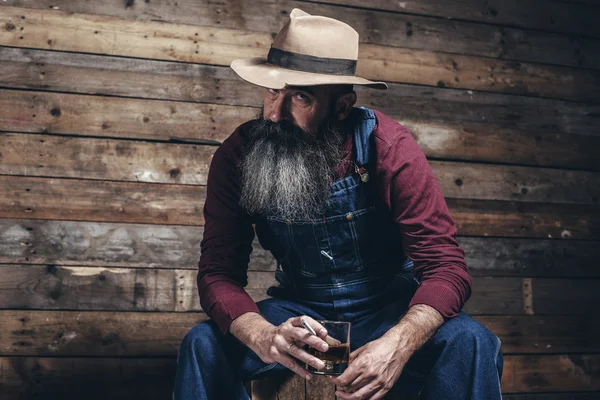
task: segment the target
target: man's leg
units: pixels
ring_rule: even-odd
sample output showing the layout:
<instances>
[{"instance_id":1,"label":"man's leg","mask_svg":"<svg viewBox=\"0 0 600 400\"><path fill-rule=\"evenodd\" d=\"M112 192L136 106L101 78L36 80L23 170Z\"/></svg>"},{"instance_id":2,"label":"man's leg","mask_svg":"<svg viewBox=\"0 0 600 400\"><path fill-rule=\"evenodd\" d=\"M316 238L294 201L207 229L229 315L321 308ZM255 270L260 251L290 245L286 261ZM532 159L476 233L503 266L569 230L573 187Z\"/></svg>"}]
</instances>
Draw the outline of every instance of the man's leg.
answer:
<instances>
[{"instance_id":1,"label":"man's leg","mask_svg":"<svg viewBox=\"0 0 600 400\"><path fill-rule=\"evenodd\" d=\"M398 383L401 386L410 387L415 382L410 382L411 378L418 380L419 375L424 378L424 385L419 398L428 400L439 399L474 400L490 400L501 399L500 380L502 374L503 362L500 340L489 330L466 314L461 312L458 317L451 319L444 323L432 338L412 357Z\"/></svg>"},{"instance_id":2,"label":"man's leg","mask_svg":"<svg viewBox=\"0 0 600 400\"><path fill-rule=\"evenodd\" d=\"M248 379L255 379L269 372L287 369L278 363L268 364L264 363L255 353L229 334L224 336L213 321L206 321L195 326L184 338L179 349L173 398L174 400L249 399L242 382ZM289 301L281 299L271 298L257 303L261 313L271 324L278 325L292 317L300 315L308 315L316 319L324 319L319 315L305 307Z\"/></svg>"}]
</instances>

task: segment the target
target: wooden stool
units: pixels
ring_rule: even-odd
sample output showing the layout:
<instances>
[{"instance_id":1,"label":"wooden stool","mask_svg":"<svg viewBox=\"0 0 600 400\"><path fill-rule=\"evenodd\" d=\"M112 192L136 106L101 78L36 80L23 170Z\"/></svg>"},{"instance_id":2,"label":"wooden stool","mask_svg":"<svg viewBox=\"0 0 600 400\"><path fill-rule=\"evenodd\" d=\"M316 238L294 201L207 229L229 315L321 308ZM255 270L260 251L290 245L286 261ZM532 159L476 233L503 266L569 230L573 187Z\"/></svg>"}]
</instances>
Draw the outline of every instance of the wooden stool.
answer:
<instances>
[{"instance_id":1,"label":"wooden stool","mask_svg":"<svg viewBox=\"0 0 600 400\"><path fill-rule=\"evenodd\" d=\"M312 380L308 381L289 371L287 372L275 373L263 379L252 381L251 386L251 396L252 400L336 400L335 387L326 376L313 376ZM411 400L415 398L404 396L393 388L384 399L389 400Z\"/></svg>"}]
</instances>

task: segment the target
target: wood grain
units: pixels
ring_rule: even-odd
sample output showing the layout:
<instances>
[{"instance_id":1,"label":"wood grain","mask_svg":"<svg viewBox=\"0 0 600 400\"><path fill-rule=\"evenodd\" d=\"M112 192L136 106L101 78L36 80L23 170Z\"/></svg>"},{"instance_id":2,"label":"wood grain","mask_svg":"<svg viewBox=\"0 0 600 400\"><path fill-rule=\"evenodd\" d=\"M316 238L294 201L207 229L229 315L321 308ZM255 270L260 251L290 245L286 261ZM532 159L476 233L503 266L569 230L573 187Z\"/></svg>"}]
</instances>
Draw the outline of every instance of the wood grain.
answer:
<instances>
[{"instance_id":1,"label":"wood grain","mask_svg":"<svg viewBox=\"0 0 600 400\"><path fill-rule=\"evenodd\" d=\"M227 84L231 80L221 80L221 76L242 83L228 68L168 61L146 60L76 53L70 53L22 48L1 48L0 55L3 65L0 82L4 87L55 90L89 93L138 93L137 97L147 98L152 96L169 97L179 100L207 100L213 102L221 97L233 97L231 92L250 92L251 84L245 83L239 88ZM454 88L552 98L586 102L600 102L597 92L600 87L600 71L554 66L433 52L413 49L403 49L364 44L360 51L357 75L372 79L437 87ZM246 105L251 94L243 94L240 99L231 99ZM140 84L134 87L126 84L133 79ZM149 92L143 92L145 86L150 88Z\"/></svg>"},{"instance_id":2,"label":"wood grain","mask_svg":"<svg viewBox=\"0 0 600 400\"><path fill-rule=\"evenodd\" d=\"M0 121L5 131L60 133L80 135L110 136L169 140L174 137L223 141L240 124L254 118L259 112L259 108L239 107L181 102L143 100L96 96L10 90L0 90L0 104L7 113L0 116ZM541 139L535 139L535 143L542 143L545 137L559 134L600 136L600 105L589 105L537 98L517 97L508 95L446 89L428 88L402 84L390 84L386 93L355 87L359 97L358 104L377 109L409 127L420 121L428 121L431 130L441 122L445 124L467 124L467 131L485 121L486 125L501 129L523 131L537 134ZM438 137L438 145L449 142L450 136Z\"/></svg>"},{"instance_id":3,"label":"wood grain","mask_svg":"<svg viewBox=\"0 0 600 400\"><path fill-rule=\"evenodd\" d=\"M0 264L3 277L0 287L0 308L26 309L120 311L200 311L196 282L196 271L171 269L111 268L76 266ZM597 280L549 280L537 278L533 279L534 290L534 309L541 315L584 315L591 312L600 295L594 288ZM471 314L525 314L522 292L522 280L518 278L474 277L473 282L473 293L464 310ZM257 301L266 298L266 289L276 283L272 272L249 271L246 291ZM550 286L556 290L573 290L572 294L564 304L556 304L555 297L544 296L543 288Z\"/></svg>"},{"instance_id":4,"label":"wood grain","mask_svg":"<svg viewBox=\"0 0 600 400\"><path fill-rule=\"evenodd\" d=\"M26 356L175 356L179 345L187 332L198 323L207 319L206 314L199 312L142 312L79 311L26 310L2 310L0 318L3 322L3 328L0 332L0 343L4 344L0 350L0 354ZM596 339L600 333L600 321L582 316L498 316L473 316L501 339L503 354L582 353L600 353L600 345Z\"/></svg>"},{"instance_id":5,"label":"wood grain","mask_svg":"<svg viewBox=\"0 0 600 400\"><path fill-rule=\"evenodd\" d=\"M0 174L36 176L158 183L176 183L190 185L206 185L209 167L216 146L205 146L88 138L78 138L44 135L4 133L0 135L0 149L1 157ZM493 165L480 165L474 169L472 164L451 162L429 161L444 195L450 198L468 198L486 200L513 200L535 202L583 204L594 205L600 203L600 174L589 172ZM64 157L54 157L60 153Z\"/></svg>"},{"instance_id":6,"label":"wood grain","mask_svg":"<svg viewBox=\"0 0 600 400\"><path fill-rule=\"evenodd\" d=\"M25 219L0 219L0 263L80 265L103 267L160 268L167 266L171 268L196 270L203 232L203 227L190 226L106 223ZM458 241L465 252L467 264L473 276L572 277L600 277L600 269L597 261L600 256L600 247L595 241L474 237L459 237ZM249 270L274 271L275 262L270 252L263 250L255 237Z\"/></svg>"},{"instance_id":7,"label":"wood grain","mask_svg":"<svg viewBox=\"0 0 600 400\"><path fill-rule=\"evenodd\" d=\"M37 92L0 91L0 107L7 112L0 115L0 126L7 130L36 133L54 133L140 139L165 140L184 140L189 142L210 143L215 144L224 140L240 124L255 117L258 113L258 109L179 102L148 100L136 100L106 97ZM120 155L127 155L128 148L123 148Z\"/></svg>"},{"instance_id":8,"label":"wood grain","mask_svg":"<svg viewBox=\"0 0 600 400\"><path fill-rule=\"evenodd\" d=\"M206 62L206 55L216 48L204 42L206 37L202 32L211 32L224 48L218 54L227 54L228 59L219 63L230 61L232 57L245 58L250 50L238 49L239 44L267 48L276 34L289 18L289 13L295 6L314 15L322 15L342 20L358 31L362 43L524 61L592 68L600 67L599 42L594 38L580 37L432 17L339 7L323 4L294 1L275 2L268 0L250 2L228 1L224 3L181 1L169 4L136 2L135 6L124 9L119 3L103 4L102 8L84 3L75 3L64 0L53 1L11 0L2 4L38 8L34 10L6 7L2 13L17 20L10 42L0 41L13 46L21 46L86 51L84 46L101 46L102 51L89 51L95 53L113 54L117 51L124 51L131 55L147 58L176 58L187 61ZM243 32L242 37L230 34L224 28L235 29ZM36 36L53 40L49 45L44 41L35 41ZM140 54L142 50L151 46L156 49ZM24 21L18 21L21 15L28 15ZM83 31L73 28L82 26L87 28ZM127 17L133 21L114 17ZM21 25L26 29L19 32ZM38 22L43 18L44 24Z\"/></svg>"},{"instance_id":9,"label":"wood grain","mask_svg":"<svg viewBox=\"0 0 600 400\"><path fill-rule=\"evenodd\" d=\"M155 311L201 311L196 281L197 272L193 270L161 269L140 269L88 267L45 265L23 265L9 264L0 266L3 278L0 284L0 307L24 309L84 310ZM245 289L256 302L266 298L266 289L276 283L272 272L263 272L253 271L248 274L248 284Z\"/></svg>"},{"instance_id":10,"label":"wood grain","mask_svg":"<svg viewBox=\"0 0 600 400\"><path fill-rule=\"evenodd\" d=\"M174 225L203 225L202 205L205 197L205 186L170 185L167 193L159 185L146 183L116 182L68 179L0 176L0 190L7 195L0 198L0 218L54 219L80 221L144 223ZM552 204L446 198L447 203L461 235L476 236L546 237L594 240L600 239L600 213L596 206Z\"/></svg>"},{"instance_id":11,"label":"wood grain","mask_svg":"<svg viewBox=\"0 0 600 400\"><path fill-rule=\"evenodd\" d=\"M102 267L160 268L167 267L171 268L196 270L199 259L203 228L198 226L103 223L22 219L0 219L0 263L82 265ZM270 252L264 251L255 238L251 258L250 270L275 271L275 262Z\"/></svg>"},{"instance_id":12,"label":"wood grain","mask_svg":"<svg viewBox=\"0 0 600 400\"><path fill-rule=\"evenodd\" d=\"M388 113L409 129L427 156L440 158L525 164L576 167L596 170L600 169L600 162L594 150L600 145L600 122L594 121L596 113L593 108L551 103L539 98L538 103L499 97L491 98L481 93L468 95L451 90L416 90L412 86L392 85L387 97L373 98L373 93L363 91L360 104ZM9 90L0 90L0 105L7 113L0 115L0 123L4 131L14 131L34 133L49 133L168 141L173 140L201 143L216 143L224 141L238 125L257 116L258 108L118 98L95 96ZM403 104L399 112L396 104Z\"/></svg>"},{"instance_id":13,"label":"wood grain","mask_svg":"<svg viewBox=\"0 0 600 400\"><path fill-rule=\"evenodd\" d=\"M498 25L516 26L526 29L536 29L554 32L572 33L596 37L600 37L600 34L595 23L600 15L600 10L596 7L590 5L600 5L596 0L591 0L589 5L568 3L559 1L547 1L542 8L535 0L512 0L506 1L494 0L485 2L474 0L453 1L452 7L446 7L437 0L423 0L416 2L391 2L383 0L370 1L362 0L327 0L326 3L349 6L372 8L388 11L442 17L442 18L475 21Z\"/></svg>"}]
</instances>

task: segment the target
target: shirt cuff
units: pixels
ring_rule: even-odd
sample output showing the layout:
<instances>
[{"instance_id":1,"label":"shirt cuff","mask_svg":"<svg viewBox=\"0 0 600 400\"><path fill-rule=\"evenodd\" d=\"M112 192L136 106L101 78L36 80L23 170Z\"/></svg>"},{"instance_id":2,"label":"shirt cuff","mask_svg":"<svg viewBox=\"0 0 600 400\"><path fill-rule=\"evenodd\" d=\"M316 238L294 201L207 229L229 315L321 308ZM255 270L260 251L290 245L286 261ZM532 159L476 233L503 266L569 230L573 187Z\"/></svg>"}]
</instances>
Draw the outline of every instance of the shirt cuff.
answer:
<instances>
[{"instance_id":1,"label":"shirt cuff","mask_svg":"<svg viewBox=\"0 0 600 400\"><path fill-rule=\"evenodd\" d=\"M215 298L207 305L203 305L203 309L207 314L218 326L222 333L227 334L231 324L237 317L248 312L253 312L260 313L256 304L243 288L223 282L227 287L227 291L223 290L219 298ZM210 286L218 286L220 282L215 282ZM213 287L210 289L218 289Z\"/></svg>"},{"instance_id":2,"label":"shirt cuff","mask_svg":"<svg viewBox=\"0 0 600 400\"><path fill-rule=\"evenodd\" d=\"M425 304L437 310L443 317L446 320L456 317L462 306L461 298L455 289L441 283L433 281L424 281L416 291L409 304L409 308L417 304Z\"/></svg>"}]
</instances>

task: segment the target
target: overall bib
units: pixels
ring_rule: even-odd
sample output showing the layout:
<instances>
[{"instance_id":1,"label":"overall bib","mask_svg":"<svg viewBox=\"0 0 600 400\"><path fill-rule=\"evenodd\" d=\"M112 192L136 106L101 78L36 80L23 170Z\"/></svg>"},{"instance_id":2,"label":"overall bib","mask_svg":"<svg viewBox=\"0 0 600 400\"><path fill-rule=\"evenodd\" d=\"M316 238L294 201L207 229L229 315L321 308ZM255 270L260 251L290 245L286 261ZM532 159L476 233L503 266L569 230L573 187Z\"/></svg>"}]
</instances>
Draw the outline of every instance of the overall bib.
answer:
<instances>
[{"instance_id":1,"label":"overall bib","mask_svg":"<svg viewBox=\"0 0 600 400\"><path fill-rule=\"evenodd\" d=\"M272 296L289 299L311 306L330 319L350 321L379 309L390 301L392 296L412 295L418 283L411 273L413 264L404 254L400 232L385 209L376 200L368 170L374 170L373 150L371 144L371 137L377 118L372 110L364 108L354 108L350 116L355 122L354 139L355 173L334 182L331 186L331 193L326 212L313 220L289 220L271 217L256 219L256 232L261 245L271 251L277 262L276 279L281 285L269 289L267 293ZM406 293L397 292L404 286L408 288ZM409 285L397 286L398 279Z\"/></svg>"}]
</instances>

